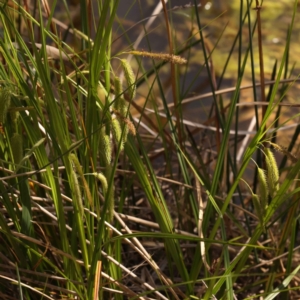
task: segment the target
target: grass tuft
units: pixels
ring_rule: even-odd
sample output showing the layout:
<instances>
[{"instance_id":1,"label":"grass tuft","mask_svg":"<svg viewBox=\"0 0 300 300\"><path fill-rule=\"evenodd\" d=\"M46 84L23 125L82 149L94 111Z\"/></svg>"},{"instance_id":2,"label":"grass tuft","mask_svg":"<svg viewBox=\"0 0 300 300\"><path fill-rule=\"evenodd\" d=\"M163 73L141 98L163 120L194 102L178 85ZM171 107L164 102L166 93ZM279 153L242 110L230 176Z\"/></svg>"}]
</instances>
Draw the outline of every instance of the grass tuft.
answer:
<instances>
[{"instance_id":1,"label":"grass tuft","mask_svg":"<svg viewBox=\"0 0 300 300\"><path fill-rule=\"evenodd\" d=\"M293 3L248 1L224 1L216 7L213 1L201 6L197 2L176 6L174 1L157 1L154 11L149 1L33 1L1 1L0 6L0 211L1 299L245 299L262 298L299 299L298 223L300 191L299 186L299 157L298 92L299 86L297 0Z\"/></svg>"}]
</instances>

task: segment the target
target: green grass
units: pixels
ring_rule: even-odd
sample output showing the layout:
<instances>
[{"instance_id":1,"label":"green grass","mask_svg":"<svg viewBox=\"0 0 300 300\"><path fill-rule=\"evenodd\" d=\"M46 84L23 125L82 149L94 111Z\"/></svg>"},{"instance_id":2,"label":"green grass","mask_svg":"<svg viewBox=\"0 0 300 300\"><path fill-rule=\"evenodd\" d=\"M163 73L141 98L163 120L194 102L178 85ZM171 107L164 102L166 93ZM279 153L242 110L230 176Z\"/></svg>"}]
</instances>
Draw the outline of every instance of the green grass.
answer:
<instances>
[{"instance_id":1,"label":"green grass","mask_svg":"<svg viewBox=\"0 0 300 300\"><path fill-rule=\"evenodd\" d=\"M297 105L292 104L298 79L297 67L291 59L293 50L293 29L297 21L297 1L284 14L290 20L280 61L275 61L270 76L262 54L264 50L263 19L259 11L252 11L256 4L249 0L239 7L239 16L229 50L225 50L223 41L229 25L225 24L215 37L206 33L227 14L223 11L209 22L205 16L205 11L192 5L175 9L171 1L162 6L151 25L148 18L131 25L126 17L134 10L140 11L142 20L147 9L133 1L125 13L118 11L119 1L97 1L91 6L81 0L74 6L54 1L51 6L41 1L34 1L34 8L11 1L0 3L0 85L0 124L3 132L0 137L0 210L0 265L0 299L246 299L265 298L296 299L299 292L297 277L299 272L298 248L299 180L300 162L297 153L299 131ZM247 111L243 108L245 81L252 92ZM277 156L275 161L266 158L267 146ZM161 32L162 49L157 51L156 34ZM258 167L266 172L266 182L257 176ZM279 181L270 176L272 169L279 172ZM138 45L138 34L142 31L144 46ZM80 23L73 17L77 8L80 16ZM227 55L220 65L218 55ZM257 124L250 128L251 119ZM248 128L242 129L246 121Z\"/></svg>"}]
</instances>

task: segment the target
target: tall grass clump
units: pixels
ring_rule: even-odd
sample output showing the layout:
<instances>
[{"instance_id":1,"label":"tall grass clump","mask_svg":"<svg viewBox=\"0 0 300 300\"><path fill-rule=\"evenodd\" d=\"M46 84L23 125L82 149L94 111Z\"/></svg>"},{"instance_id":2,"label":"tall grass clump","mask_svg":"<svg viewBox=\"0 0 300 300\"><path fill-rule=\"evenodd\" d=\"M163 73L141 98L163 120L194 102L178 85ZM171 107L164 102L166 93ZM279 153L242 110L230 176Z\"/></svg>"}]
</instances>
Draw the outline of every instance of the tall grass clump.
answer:
<instances>
[{"instance_id":1,"label":"tall grass clump","mask_svg":"<svg viewBox=\"0 0 300 300\"><path fill-rule=\"evenodd\" d=\"M202 7L196 2L177 6L171 1L158 1L152 15L147 3L116 1L23 1L1 1L0 6L0 156L1 160L0 201L1 262L0 289L1 299L243 299L266 298L297 299L299 264L298 258L299 172L297 105L292 102L299 77L297 66L293 61L294 29L297 25L297 0L284 13L289 22L279 60L269 61L266 49L264 26L267 21L261 8L271 12L275 5L256 1L233 1L234 14L214 4L209 17L209 3Z\"/></svg>"}]
</instances>

